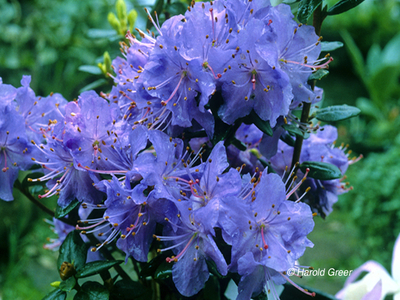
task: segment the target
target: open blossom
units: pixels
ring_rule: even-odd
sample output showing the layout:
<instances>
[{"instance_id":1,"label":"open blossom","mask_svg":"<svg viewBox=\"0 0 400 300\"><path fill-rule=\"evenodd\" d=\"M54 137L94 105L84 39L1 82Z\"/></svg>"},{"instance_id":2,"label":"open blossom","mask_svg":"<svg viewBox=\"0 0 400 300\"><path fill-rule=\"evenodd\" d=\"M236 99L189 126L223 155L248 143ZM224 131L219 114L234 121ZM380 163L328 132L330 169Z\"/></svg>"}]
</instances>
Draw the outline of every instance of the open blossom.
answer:
<instances>
[{"instance_id":1,"label":"open blossom","mask_svg":"<svg viewBox=\"0 0 400 300\"><path fill-rule=\"evenodd\" d=\"M337 131L334 126L326 125L310 135L308 139L304 140L302 150L300 157L300 163L306 161L325 162L337 166L344 176L349 165L360 159L349 159L349 153L344 152L347 149L342 146L337 148L334 147L334 143L337 138ZM323 217L331 213L333 204L337 202L339 195L350 190L343 181L343 179L321 180L309 178L302 184L301 191L310 188L304 199L314 210L319 212ZM278 174L284 176L291 165L294 148L279 140L277 154L270 159L271 165ZM299 177L301 177L301 172L299 171Z\"/></svg>"},{"instance_id":2,"label":"open blossom","mask_svg":"<svg viewBox=\"0 0 400 300\"><path fill-rule=\"evenodd\" d=\"M305 203L289 201L288 198L293 191L291 191L286 195L285 186L279 175L263 173L259 181L253 184L249 183L243 189L242 197L245 203L231 208L232 212L227 212L228 216L242 215L237 220L239 224L230 231L232 235L232 260L229 271L237 272L242 276L238 288L239 292L238 299L248 299L253 295L258 295L267 286L270 290L273 284L282 284L290 280L285 274L288 269L296 266L296 260L303 255L306 247L313 247L312 243L308 240L307 235L312 231L314 226L313 215L309 206Z\"/></svg>"},{"instance_id":3,"label":"open blossom","mask_svg":"<svg viewBox=\"0 0 400 300\"><path fill-rule=\"evenodd\" d=\"M14 199L12 193L14 183L18 176L19 170L28 170L33 163L30 159L29 155L32 151L32 147L28 143L23 119L15 110L11 104L2 106L0 102L0 199L10 201Z\"/></svg>"}]
</instances>

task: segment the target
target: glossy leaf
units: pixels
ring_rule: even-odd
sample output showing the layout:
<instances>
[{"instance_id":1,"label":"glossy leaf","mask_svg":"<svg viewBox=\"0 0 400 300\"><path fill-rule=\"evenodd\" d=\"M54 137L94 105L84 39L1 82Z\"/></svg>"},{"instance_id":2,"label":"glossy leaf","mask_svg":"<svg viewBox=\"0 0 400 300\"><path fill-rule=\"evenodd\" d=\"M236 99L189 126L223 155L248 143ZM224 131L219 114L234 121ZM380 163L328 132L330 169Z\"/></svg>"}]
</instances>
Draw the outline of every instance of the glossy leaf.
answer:
<instances>
[{"instance_id":1,"label":"glossy leaf","mask_svg":"<svg viewBox=\"0 0 400 300\"><path fill-rule=\"evenodd\" d=\"M147 300L152 298L152 290L147 287L136 281L133 281L129 279L122 279L115 283L110 296L110 299L127 300L135 299L136 300Z\"/></svg>"},{"instance_id":2,"label":"glossy leaf","mask_svg":"<svg viewBox=\"0 0 400 300\"><path fill-rule=\"evenodd\" d=\"M172 264L165 261L164 262L160 264L154 274L154 278L157 279L164 279L172 277Z\"/></svg>"},{"instance_id":3,"label":"glossy leaf","mask_svg":"<svg viewBox=\"0 0 400 300\"><path fill-rule=\"evenodd\" d=\"M262 120L252 109L252 112L246 117L245 118L244 123L247 124L252 124L252 123L257 126L257 128L261 130L264 133L270 136L274 135L273 134L273 131L270 125L269 121L266 121ZM247 122L250 121L252 122Z\"/></svg>"},{"instance_id":4,"label":"glossy leaf","mask_svg":"<svg viewBox=\"0 0 400 300\"><path fill-rule=\"evenodd\" d=\"M309 18L313 13L318 6L321 5L322 1L323 0L302 0L299 5L298 10L297 17L300 22L306 24Z\"/></svg>"},{"instance_id":5,"label":"glossy leaf","mask_svg":"<svg viewBox=\"0 0 400 300\"><path fill-rule=\"evenodd\" d=\"M42 300L65 300L67 296L66 292L60 290L60 289L56 289L54 290L45 296Z\"/></svg>"},{"instance_id":6,"label":"glossy leaf","mask_svg":"<svg viewBox=\"0 0 400 300\"><path fill-rule=\"evenodd\" d=\"M303 138L307 139L309 137L309 133L292 124L285 124L281 126L289 133L293 135L296 135L303 136Z\"/></svg>"},{"instance_id":7,"label":"glossy leaf","mask_svg":"<svg viewBox=\"0 0 400 300\"><path fill-rule=\"evenodd\" d=\"M59 255L57 263L57 267L59 270L63 262L73 263L76 269L80 268L85 264L87 255L88 246L85 244L80 236L79 231L75 230L68 234L66 238L61 246L59 251Z\"/></svg>"},{"instance_id":8,"label":"glossy leaf","mask_svg":"<svg viewBox=\"0 0 400 300\"><path fill-rule=\"evenodd\" d=\"M234 137L230 139L231 144L233 145L241 151L246 151L247 147L244 143L237 139L237 138Z\"/></svg>"},{"instance_id":9,"label":"glossy leaf","mask_svg":"<svg viewBox=\"0 0 400 300\"><path fill-rule=\"evenodd\" d=\"M327 15L333 15L340 14L349 10L357 6L363 2L365 0L341 0L338 2L327 11Z\"/></svg>"},{"instance_id":10,"label":"glossy leaf","mask_svg":"<svg viewBox=\"0 0 400 300\"><path fill-rule=\"evenodd\" d=\"M109 298L109 290L104 286L97 282L95 282L90 281L84 283L78 293L75 295L74 300L108 300Z\"/></svg>"},{"instance_id":11,"label":"glossy leaf","mask_svg":"<svg viewBox=\"0 0 400 300\"><path fill-rule=\"evenodd\" d=\"M316 118L321 121L328 122L334 122L344 120L359 115L361 111L356 107L345 105L338 105L336 106L332 106L321 109L316 113Z\"/></svg>"},{"instance_id":12,"label":"glossy leaf","mask_svg":"<svg viewBox=\"0 0 400 300\"><path fill-rule=\"evenodd\" d=\"M93 29L89 29L87 33L88 37L93 39L106 38L112 38L116 36L117 36L115 30L109 29L111 30L101 29L95 29L91 28Z\"/></svg>"},{"instance_id":13,"label":"glossy leaf","mask_svg":"<svg viewBox=\"0 0 400 300\"><path fill-rule=\"evenodd\" d=\"M103 271L107 270L112 267L123 262L122 260L116 260L114 261L96 261L90 262L86 264L81 268L77 270L76 278L81 278L90 276L101 273Z\"/></svg>"},{"instance_id":14,"label":"glossy leaf","mask_svg":"<svg viewBox=\"0 0 400 300\"><path fill-rule=\"evenodd\" d=\"M155 272L160 265L165 262L166 257L168 257L169 256L164 253L161 254L152 259L151 261L147 263L141 268L140 277L142 278L150 276L153 276Z\"/></svg>"},{"instance_id":15,"label":"glossy leaf","mask_svg":"<svg viewBox=\"0 0 400 300\"><path fill-rule=\"evenodd\" d=\"M96 75L100 75L102 73L99 67L90 65L83 65L79 66L78 70L80 70L80 71Z\"/></svg>"},{"instance_id":16,"label":"glossy leaf","mask_svg":"<svg viewBox=\"0 0 400 300\"><path fill-rule=\"evenodd\" d=\"M309 76L308 80L320 80L325 77L329 74L329 71L328 71L324 69L320 69L318 70L314 73L313 73Z\"/></svg>"},{"instance_id":17,"label":"glossy leaf","mask_svg":"<svg viewBox=\"0 0 400 300\"><path fill-rule=\"evenodd\" d=\"M343 47L344 44L342 42L336 41L332 41L334 42L321 42L321 50L322 52L326 52L333 51L342 47Z\"/></svg>"},{"instance_id":18,"label":"glossy leaf","mask_svg":"<svg viewBox=\"0 0 400 300\"><path fill-rule=\"evenodd\" d=\"M55 218L61 218L68 214L71 211L78 205L81 203L76 199L74 199L70 204L64 207L57 205L55 213Z\"/></svg>"},{"instance_id":19,"label":"glossy leaf","mask_svg":"<svg viewBox=\"0 0 400 300\"><path fill-rule=\"evenodd\" d=\"M63 291L68 292L72 290L75 286L76 284L76 280L74 276L72 276L66 280L61 282L59 286L59 289Z\"/></svg>"},{"instance_id":20,"label":"glossy leaf","mask_svg":"<svg viewBox=\"0 0 400 300\"><path fill-rule=\"evenodd\" d=\"M334 165L328 163L320 162L308 161L304 161L300 166L301 171L306 174L306 168L310 169L310 170L307 176L311 178L322 180L328 180L337 179L342 177L342 174L339 168Z\"/></svg>"}]
</instances>

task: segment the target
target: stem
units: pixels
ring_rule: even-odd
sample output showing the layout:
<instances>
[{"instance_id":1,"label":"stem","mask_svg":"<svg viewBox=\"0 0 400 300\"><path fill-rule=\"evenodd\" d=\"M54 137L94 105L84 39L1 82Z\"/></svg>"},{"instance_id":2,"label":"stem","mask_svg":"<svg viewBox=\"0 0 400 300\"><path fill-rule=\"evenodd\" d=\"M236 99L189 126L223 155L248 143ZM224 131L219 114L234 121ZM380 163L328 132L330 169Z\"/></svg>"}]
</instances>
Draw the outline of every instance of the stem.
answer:
<instances>
[{"instance_id":1,"label":"stem","mask_svg":"<svg viewBox=\"0 0 400 300\"><path fill-rule=\"evenodd\" d=\"M55 215L54 211L53 211L38 200L30 194L28 190L22 186L21 182L18 180L16 180L15 183L16 186L20 191L25 196L32 202L37 206L43 211L52 217L56 216Z\"/></svg>"},{"instance_id":2,"label":"stem","mask_svg":"<svg viewBox=\"0 0 400 300\"><path fill-rule=\"evenodd\" d=\"M291 169L299 162L304 137L300 135L296 135L296 139L292 158L292 162ZM316 9L313 14L313 25L315 29L316 35L320 36L323 19L322 16L322 2ZM311 103L307 103L303 102L303 107L300 120L301 123L308 123L309 116L311 107ZM313 80L310 85L313 92L314 91L316 82L317 81ZM293 173L293 178L297 172L298 166Z\"/></svg>"},{"instance_id":3,"label":"stem","mask_svg":"<svg viewBox=\"0 0 400 300\"><path fill-rule=\"evenodd\" d=\"M34 197L30 193L26 188L22 186L21 182L18 180L16 180L15 183L16 188L18 188L22 194L26 197L43 211L47 214L51 216L54 219L55 215L54 211L49 208L42 203ZM77 225L75 224L77 223L69 219L63 217L57 219L69 225L73 226Z\"/></svg>"}]
</instances>

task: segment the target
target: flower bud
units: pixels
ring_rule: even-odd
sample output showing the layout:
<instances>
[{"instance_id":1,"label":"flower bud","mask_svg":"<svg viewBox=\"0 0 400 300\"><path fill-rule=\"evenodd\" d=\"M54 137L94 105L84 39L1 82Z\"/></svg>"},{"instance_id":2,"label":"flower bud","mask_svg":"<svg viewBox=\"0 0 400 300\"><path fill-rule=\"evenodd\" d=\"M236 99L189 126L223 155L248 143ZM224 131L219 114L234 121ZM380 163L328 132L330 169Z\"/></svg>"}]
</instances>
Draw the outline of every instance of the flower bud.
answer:
<instances>
[{"instance_id":1,"label":"flower bud","mask_svg":"<svg viewBox=\"0 0 400 300\"><path fill-rule=\"evenodd\" d=\"M121 25L119 34L125 35L127 27L127 10L126 5L124 0L117 0L116 5L117 16L119 21Z\"/></svg>"},{"instance_id":2,"label":"flower bud","mask_svg":"<svg viewBox=\"0 0 400 300\"><path fill-rule=\"evenodd\" d=\"M63 262L60 268L59 272L61 279L65 281L66 280L71 277L75 274L76 274L76 271L74 265L68 262Z\"/></svg>"},{"instance_id":3,"label":"flower bud","mask_svg":"<svg viewBox=\"0 0 400 300\"><path fill-rule=\"evenodd\" d=\"M137 19L138 15L137 11L133 9L129 12L127 19L128 17L129 29L132 33L134 26L134 25Z\"/></svg>"},{"instance_id":4,"label":"flower bud","mask_svg":"<svg viewBox=\"0 0 400 300\"><path fill-rule=\"evenodd\" d=\"M117 18L115 14L111 12L109 12L108 17L107 16L108 21L113 28L119 33L120 33L120 30L121 26L120 22Z\"/></svg>"},{"instance_id":5,"label":"flower bud","mask_svg":"<svg viewBox=\"0 0 400 300\"><path fill-rule=\"evenodd\" d=\"M106 51L103 56L104 60L104 64L102 65L104 65L106 74L109 73L111 73L112 69L111 68L112 63L109 53Z\"/></svg>"}]
</instances>

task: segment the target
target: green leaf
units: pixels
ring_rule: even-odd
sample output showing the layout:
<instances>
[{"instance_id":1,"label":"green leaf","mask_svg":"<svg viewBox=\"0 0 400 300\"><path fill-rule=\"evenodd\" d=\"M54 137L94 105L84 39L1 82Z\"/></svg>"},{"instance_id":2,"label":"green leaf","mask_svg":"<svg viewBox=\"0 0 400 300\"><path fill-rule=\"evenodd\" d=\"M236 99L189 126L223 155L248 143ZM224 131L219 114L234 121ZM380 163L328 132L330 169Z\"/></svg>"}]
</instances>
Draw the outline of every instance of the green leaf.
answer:
<instances>
[{"instance_id":1,"label":"green leaf","mask_svg":"<svg viewBox=\"0 0 400 300\"><path fill-rule=\"evenodd\" d=\"M385 64L391 65L395 65L399 66L400 64L400 56L399 52L400 46L400 33L397 34L397 35L390 40L384 48L382 52L382 56L383 55L382 59Z\"/></svg>"},{"instance_id":2,"label":"green leaf","mask_svg":"<svg viewBox=\"0 0 400 300\"><path fill-rule=\"evenodd\" d=\"M54 290L45 296L42 300L65 300L67 296L66 292L60 290L60 289L56 289Z\"/></svg>"},{"instance_id":3,"label":"green leaf","mask_svg":"<svg viewBox=\"0 0 400 300\"><path fill-rule=\"evenodd\" d=\"M79 66L78 70L80 70L80 71L96 75L100 75L102 73L99 67L98 66L86 65L82 65L80 66Z\"/></svg>"},{"instance_id":4,"label":"green leaf","mask_svg":"<svg viewBox=\"0 0 400 300\"><path fill-rule=\"evenodd\" d=\"M159 265L165 262L166 257L168 257L165 253L165 252L161 254L152 259L151 261L145 264L141 267L140 276L140 278L144 278L149 276L153 276L154 273L157 269Z\"/></svg>"},{"instance_id":5,"label":"green leaf","mask_svg":"<svg viewBox=\"0 0 400 300\"><path fill-rule=\"evenodd\" d=\"M316 114L316 118L321 121L328 122L334 122L351 118L352 117L359 115L361 111L356 107L345 105L338 105L336 106L332 106L328 107L318 110Z\"/></svg>"},{"instance_id":6,"label":"green leaf","mask_svg":"<svg viewBox=\"0 0 400 300\"><path fill-rule=\"evenodd\" d=\"M109 290L104 286L97 282L95 282L90 281L84 283L78 293L75 295L74 300L108 300L109 298Z\"/></svg>"},{"instance_id":7,"label":"green leaf","mask_svg":"<svg viewBox=\"0 0 400 300\"><path fill-rule=\"evenodd\" d=\"M398 88L398 79L400 72L400 67L396 65L386 65L381 68L376 72L369 77L366 81L369 92L370 92L371 98L377 107L379 107L383 111L386 103L389 101L396 88Z\"/></svg>"},{"instance_id":8,"label":"green leaf","mask_svg":"<svg viewBox=\"0 0 400 300\"><path fill-rule=\"evenodd\" d=\"M384 120L384 116L376 105L370 100L366 98L362 97L358 98L357 97L356 104L359 109L360 109L362 114L373 118L377 120Z\"/></svg>"},{"instance_id":9,"label":"green leaf","mask_svg":"<svg viewBox=\"0 0 400 300\"><path fill-rule=\"evenodd\" d=\"M321 42L321 52L328 52L333 51L342 47L343 47L344 44L342 42L336 41L332 41L334 42Z\"/></svg>"},{"instance_id":10,"label":"green leaf","mask_svg":"<svg viewBox=\"0 0 400 300\"><path fill-rule=\"evenodd\" d=\"M55 218L61 218L68 214L71 211L78 205L81 203L76 199L74 199L71 203L64 207L60 207L62 206L57 205L55 213Z\"/></svg>"},{"instance_id":11,"label":"green leaf","mask_svg":"<svg viewBox=\"0 0 400 300\"><path fill-rule=\"evenodd\" d=\"M308 79L309 81L312 80L320 80L329 74L329 71L328 71L324 69L320 69L310 75Z\"/></svg>"},{"instance_id":12,"label":"green leaf","mask_svg":"<svg viewBox=\"0 0 400 300\"><path fill-rule=\"evenodd\" d=\"M217 268L217 266L215 262L211 260L206 260L206 262L209 272L217 278L219 278L219 279L224 277L224 276L220 274Z\"/></svg>"},{"instance_id":13,"label":"green leaf","mask_svg":"<svg viewBox=\"0 0 400 300\"><path fill-rule=\"evenodd\" d=\"M299 5L298 10L297 17L300 23L306 24L308 19L319 5L321 5L322 1L323 0L302 0Z\"/></svg>"},{"instance_id":14,"label":"green leaf","mask_svg":"<svg viewBox=\"0 0 400 300\"><path fill-rule=\"evenodd\" d=\"M218 273L219 277L211 275L205 284L204 288L203 289L203 299L207 300L210 299L215 300L219 300L221 299L220 294L220 283L218 279L223 277ZM210 267L209 263L206 264Z\"/></svg>"},{"instance_id":15,"label":"green leaf","mask_svg":"<svg viewBox=\"0 0 400 300\"><path fill-rule=\"evenodd\" d=\"M116 282L112 290L111 299L125 300L129 300L133 299L138 300L147 300L152 298L152 291L148 288L139 283L139 282L128 279L123 279Z\"/></svg>"},{"instance_id":16,"label":"green leaf","mask_svg":"<svg viewBox=\"0 0 400 300\"><path fill-rule=\"evenodd\" d=\"M241 151L245 151L247 150L247 146L242 142L236 138L234 137L233 136L230 140L230 143L240 150Z\"/></svg>"},{"instance_id":17,"label":"green leaf","mask_svg":"<svg viewBox=\"0 0 400 300\"><path fill-rule=\"evenodd\" d=\"M95 81L90 84L86 85L86 86L79 90L79 93L81 93L85 91L91 90L96 88L102 86L102 85L107 83L107 80L103 78Z\"/></svg>"},{"instance_id":18,"label":"green leaf","mask_svg":"<svg viewBox=\"0 0 400 300\"><path fill-rule=\"evenodd\" d=\"M360 50L355 43L349 32L345 31L341 31L341 35L345 43L347 49L349 53L356 71L362 80L365 82L366 78L365 75L364 60L362 54Z\"/></svg>"},{"instance_id":19,"label":"green leaf","mask_svg":"<svg viewBox=\"0 0 400 300\"><path fill-rule=\"evenodd\" d=\"M306 131L302 130L298 127L293 124L285 124L281 126L288 132L293 135L297 135L301 136L305 139L307 139L309 137L309 133Z\"/></svg>"},{"instance_id":20,"label":"green leaf","mask_svg":"<svg viewBox=\"0 0 400 300\"><path fill-rule=\"evenodd\" d=\"M91 28L93 29L89 29L87 33L88 37L93 39L106 38L113 38L117 36L118 36L114 30L110 29L111 30L99 29L95 29Z\"/></svg>"},{"instance_id":21,"label":"green leaf","mask_svg":"<svg viewBox=\"0 0 400 300\"><path fill-rule=\"evenodd\" d=\"M264 133L270 136L274 135L273 134L273 131L270 125L269 121L265 121L263 120L252 110L250 114L246 117L245 117L243 122L246 124L252 124L256 125L258 129L259 129Z\"/></svg>"},{"instance_id":22,"label":"green leaf","mask_svg":"<svg viewBox=\"0 0 400 300\"><path fill-rule=\"evenodd\" d=\"M169 263L165 261L164 262L160 264L154 274L154 278L157 279L165 279L171 277L172 277L172 263Z\"/></svg>"},{"instance_id":23,"label":"green leaf","mask_svg":"<svg viewBox=\"0 0 400 300\"><path fill-rule=\"evenodd\" d=\"M384 65L381 55L382 55L380 47L378 44L373 44L370 48L367 55L366 65L368 73L368 77L370 77L374 74L378 72Z\"/></svg>"},{"instance_id":24,"label":"green leaf","mask_svg":"<svg viewBox=\"0 0 400 300\"><path fill-rule=\"evenodd\" d=\"M77 269L81 268L85 263L87 254L88 246L85 244L80 236L79 231L75 230L68 234L66 238L61 246L59 251L59 255L57 263L58 270L59 270L63 262L72 263L75 267Z\"/></svg>"},{"instance_id":25,"label":"green leaf","mask_svg":"<svg viewBox=\"0 0 400 300\"><path fill-rule=\"evenodd\" d=\"M72 290L75 286L76 284L76 280L74 276L72 276L66 280L61 282L59 286L59 289L63 291L68 292Z\"/></svg>"},{"instance_id":26,"label":"green leaf","mask_svg":"<svg viewBox=\"0 0 400 300\"><path fill-rule=\"evenodd\" d=\"M342 177L342 174L339 168L334 165L328 163L320 162L308 161L304 161L300 166L301 171L306 174L306 169L309 168L310 170L307 176L315 179L324 180L328 180L337 179Z\"/></svg>"},{"instance_id":27,"label":"green leaf","mask_svg":"<svg viewBox=\"0 0 400 300\"><path fill-rule=\"evenodd\" d=\"M327 15L333 15L340 14L349 10L357 6L363 2L365 0L341 0L338 2L327 11Z\"/></svg>"},{"instance_id":28,"label":"green leaf","mask_svg":"<svg viewBox=\"0 0 400 300\"><path fill-rule=\"evenodd\" d=\"M96 261L90 262L86 264L81 268L77 270L76 278L81 278L90 276L101 273L103 271L107 270L112 267L123 262L122 260L114 261Z\"/></svg>"}]
</instances>

